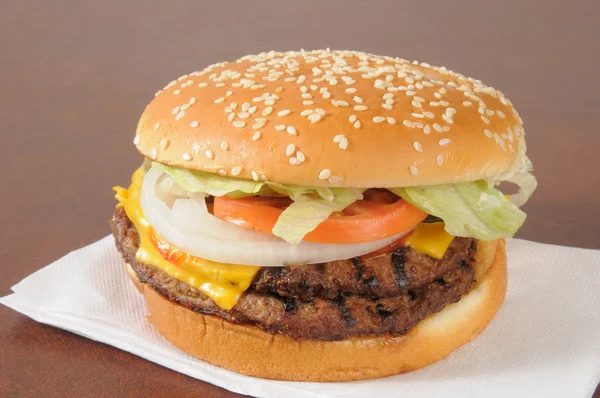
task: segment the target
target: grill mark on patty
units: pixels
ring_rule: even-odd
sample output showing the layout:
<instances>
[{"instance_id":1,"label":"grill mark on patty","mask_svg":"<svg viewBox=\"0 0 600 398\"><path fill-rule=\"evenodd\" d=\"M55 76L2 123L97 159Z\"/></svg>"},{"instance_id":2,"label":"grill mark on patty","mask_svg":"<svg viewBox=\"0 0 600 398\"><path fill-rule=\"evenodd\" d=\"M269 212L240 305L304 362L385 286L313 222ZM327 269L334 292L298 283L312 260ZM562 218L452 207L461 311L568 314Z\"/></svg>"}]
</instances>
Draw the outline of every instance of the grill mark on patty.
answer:
<instances>
[{"instance_id":1,"label":"grill mark on patty","mask_svg":"<svg viewBox=\"0 0 600 398\"><path fill-rule=\"evenodd\" d=\"M292 314L296 314L298 307L297 302L295 298L283 297L280 298L283 300L284 312Z\"/></svg>"},{"instance_id":2,"label":"grill mark on patty","mask_svg":"<svg viewBox=\"0 0 600 398\"><path fill-rule=\"evenodd\" d=\"M364 265L362 261L359 257L355 257L351 259L352 264L354 267L356 271L356 280L359 281L363 279L363 274L364 270L363 267Z\"/></svg>"},{"instance_id":3,"label":"grill mark on patty","mask_svg":"<svg viewBox=\"0 0 600 398\"><path fill-rule=\"evenodd\" d=\"M378 315L384 319L387 319L393 316L393 313L390 311L386 310L384 306L380 303L379 302L376 306L376 308Z\"/></svg>"},{"instance_id":4,"label":"grill mark on patty","mask_svg":"<svg viewBox=\"0 0 600 398\"><path fill-rule=\"evenodd\" d=\"M409 281L405 272L405 266L406 262L403 250L397 250L392 253L391 258L392 263L394 270L394 272L396 283L399 287L403 287L409 284Z\"/></svg>"},{"instance_id":5,"label":"grill mark on patty","mask_svg":"<svg viewBox=\"0 0 600 398\"><path fill-rule=\"evenodd\" d=\"M340 295L333 300L339 310L342 320L349 326L354 326L356 325L356 321L352 316L350 309L346 306L344 297Z\"/></svg>"}]
</instances>

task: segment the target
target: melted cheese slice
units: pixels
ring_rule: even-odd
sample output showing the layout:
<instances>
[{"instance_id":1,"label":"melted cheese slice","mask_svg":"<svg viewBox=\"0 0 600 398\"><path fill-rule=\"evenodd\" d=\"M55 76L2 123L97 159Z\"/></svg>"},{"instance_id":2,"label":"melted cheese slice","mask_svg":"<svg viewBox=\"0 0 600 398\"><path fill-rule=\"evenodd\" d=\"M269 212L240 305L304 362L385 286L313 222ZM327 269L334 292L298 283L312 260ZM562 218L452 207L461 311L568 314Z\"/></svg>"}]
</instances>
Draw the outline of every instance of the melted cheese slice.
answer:
<instances>
[{"instance_id":1,"label":"melted cheese slice","mask_svg":"<svg viewBox=\"0 0 600 398\"><path fill-rule=\"evenodd\" d=\"M415 250L420 253L425 254L437 259L442 259L454 237L445 231L445 225L442 221L435 223L420 223L406 241L407 246L411 246Z\"/></svg>"},{"instance_id":2,"label":"melted cheese slice","mask_svg":"<svg viewBox=\"0 0 600 398\"><path fill-rule=\"evenodd\" d=\"M243 265L227 264L211 261L185 254L167 243L156 234L144 216L140 204L140 196L143 179L143 172L141 168L134 172L129 189L115 186L116 198L119 202L119 206L123 206L127 214L137 229L140 239L140 246L136 254L136 258L139 262L154 266L176 279L198 289L210 298L220 307L226 310L233 308L245 290L247 290L260 267ZM172 262L165 259L161 252L169 251L169 258L178 258Z\"/></svg>"}]
</instances>

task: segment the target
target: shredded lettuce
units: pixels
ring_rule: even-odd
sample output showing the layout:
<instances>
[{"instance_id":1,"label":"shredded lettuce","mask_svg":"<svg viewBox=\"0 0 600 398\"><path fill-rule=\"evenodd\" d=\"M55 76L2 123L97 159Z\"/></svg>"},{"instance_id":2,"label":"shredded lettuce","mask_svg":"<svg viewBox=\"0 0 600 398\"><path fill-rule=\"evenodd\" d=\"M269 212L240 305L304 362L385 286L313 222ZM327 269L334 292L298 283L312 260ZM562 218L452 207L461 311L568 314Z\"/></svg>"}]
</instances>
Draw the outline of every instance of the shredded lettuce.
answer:
<instances>
[{"instance_id":1,"label":"shredded lettuce","mask_svg":"<svg viewBox=\"0 0 600 398\"><path fill-rule=\"evenodd\" d=\"M298 244L306 234L313 230L333 213L344 209L357 200L362 199L362 189L315 187L281 184L265 181L254 181L175 167L153 162L151 167L158 167L170 176L185 191L196 193L200 192L214 196L227 196L235 198L258 195L271 196L288 196L294 201L281 215L272 230L273 234L293 244ZM484 240L512 237L525 221L526 215L490 183L482 180L472 182L388 189L420 209L442 219L445 223L447 232L455 236L472 237ZM529 197L535 188L535 178L527 172L514 181L524 188L522 197L516 198L521 203Z\"/></svg>"},{"instance_id":2,"label":"shredded lettuce","mask_svg":"<svg viewBox=\"0 0 600 398\"><path fill-rule=\"evenodd\" d=\"M499 191L483 180L470 182L417 187L391 188L390 190L418 208L444 220L446 232L456 236L473 237L482 240L492 240L502 238L512 237L525 221L526 215Z\"/></svg>"},{"instance_id":3,"label":"shredded lettuce","mask_svg":"<svg viewBox=\"0 0 600 398\"><path fill-rule=\"evenodd\" d=\"M362 191L359 189L333 188L329 190L332 198L331 200L321 197L315 197L307 195L300 195L294 198L294 202L288 207L283 212L279 217L272 231L274 235L279 237L294 245L300 243L304 236L313 230L330 216L334 212L341 211L356 201L362 199Z\"/></svg>"},{"instance_id":4,"label":"shredded lettuce","mask_svg":"<svg viewBox=\"0 0 600 398\"><path fill-rule=\"evenodd\" d=\"M152 166L159 168L170 176L180 186L186 191L195 193L202 192L214 196L222 196L227 195L233 197L239 197L258 194L264 186L265 182L257 182L249 180L223 176L211 173L174 167L162 164L157 162L153 162Z\"/></svg>"}]
</instances>

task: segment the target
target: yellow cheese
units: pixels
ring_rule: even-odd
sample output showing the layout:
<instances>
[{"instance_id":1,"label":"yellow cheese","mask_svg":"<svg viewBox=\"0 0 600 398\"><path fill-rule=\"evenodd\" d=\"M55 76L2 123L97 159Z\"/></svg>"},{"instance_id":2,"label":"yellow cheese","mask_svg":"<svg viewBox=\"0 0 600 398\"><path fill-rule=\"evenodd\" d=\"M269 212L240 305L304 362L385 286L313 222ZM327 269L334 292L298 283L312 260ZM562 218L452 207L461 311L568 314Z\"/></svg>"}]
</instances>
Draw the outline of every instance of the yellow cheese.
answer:
<instances>
[{"instance_id":1,"label":"yellow cheese","mask_svg":"<svg viewBox=\"0 0 600 398\"><path fill-rule=\"evenodd\" d=\"M220 307L226 310L233 308L244 291L248 289L253 279L260 267L254 266L227 264L206 260L186 254L171 246L157 235L144 216L140 204L140 195L143 178L143 172L141 168L134 172L129 189L115 187L116 194L115 196L137 229L140 239L140 246L136 254L136 259L140 262L157 267L172 277L198 289L209 297ZM153 239L158 242L158 247L167 248L169 252L174 253L178 261L172 262L166 260L153 242Z\"/></svg>"},{"instance_id":2,"label":"yellow cheese","mask_svg":"<svg viewBox=\"0 0 600 398\"><path fill-rule=\"evenodd\" d=\"M425 254L437 259L441 259L452 241L454 237L445 231L445 225L442 221L435 223L420 223L406 241L407 246L413 247L417 252Z\"/></svg>"}]
</instances>

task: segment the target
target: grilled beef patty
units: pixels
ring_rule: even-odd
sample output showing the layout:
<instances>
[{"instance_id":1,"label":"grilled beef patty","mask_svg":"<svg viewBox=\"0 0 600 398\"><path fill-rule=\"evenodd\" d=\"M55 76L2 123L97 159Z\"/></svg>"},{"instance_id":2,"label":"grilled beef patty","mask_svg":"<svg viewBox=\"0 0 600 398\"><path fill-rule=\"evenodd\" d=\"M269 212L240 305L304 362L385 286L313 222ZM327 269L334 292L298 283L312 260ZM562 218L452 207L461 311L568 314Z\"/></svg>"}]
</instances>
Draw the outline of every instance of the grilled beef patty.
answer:
<instances>
[{"instance_id":1,"label":"grilled beef patty","mask_svg":"<svg viewBox=\"0 0 600 398\"><path fill-rule=\"evenodd\" d=\"M456 249L456 253L446 254L443 260L438 261L419 254L408 248L401 248L390 254L373 259L379 261L376 265L359 266L356 259L316 265L282 267L280 272L264 267L256 276L250 289L245 292L232 310L228 311L222 309L200 291L171 277L157 268L136 261L135 254L139 246L139 237L135 228L122 208L117 208L111 220L111 226L117 248L136 273L140 281L147 284L161 295L181 305L196 311L217 316L231 322L255 325L271 333L283 333L297 339L340 340L358 336L400 335L405 333L428 315L440 311L446 304L458 301L462 295L468 291L474 282L474 254L476 240L454 241L448 251ZM409 282L408 275L424 275L413 270L420 269L423 265L443 262L446 257L451 265L431 266L442 273L429 273L427 277L414 277L414 283ZM376 290L366 282L374 275L383 287ZM321 278L321 283L316 283L316 271L330 276ZM334 271L338 266L347 271L336 277ZM311 288L322 295L310 296ZM308 275L307 282L302 284L302 275ZM373 292L377 292L382 297L373 297ZM427 261L419 260L419 256L427 257ZM398 295L392 295L390 291L397 291ZM472 241L467 248L465 241ZM405 272L397 272L400 267ZM398 287L392 288L394 282Z\"/></svg>"}]
</instances>

